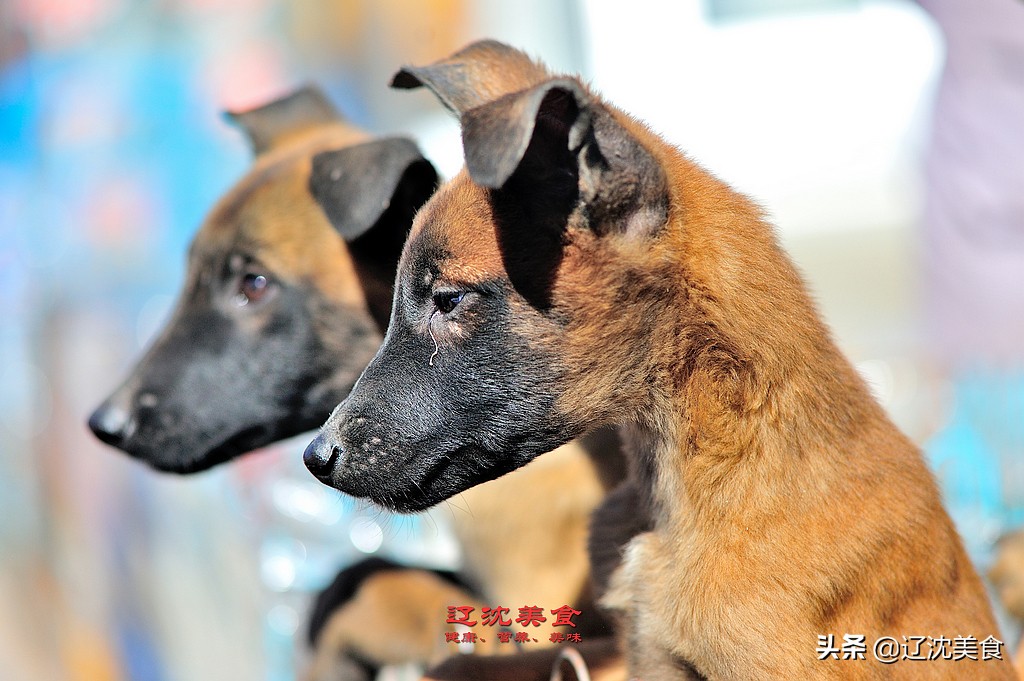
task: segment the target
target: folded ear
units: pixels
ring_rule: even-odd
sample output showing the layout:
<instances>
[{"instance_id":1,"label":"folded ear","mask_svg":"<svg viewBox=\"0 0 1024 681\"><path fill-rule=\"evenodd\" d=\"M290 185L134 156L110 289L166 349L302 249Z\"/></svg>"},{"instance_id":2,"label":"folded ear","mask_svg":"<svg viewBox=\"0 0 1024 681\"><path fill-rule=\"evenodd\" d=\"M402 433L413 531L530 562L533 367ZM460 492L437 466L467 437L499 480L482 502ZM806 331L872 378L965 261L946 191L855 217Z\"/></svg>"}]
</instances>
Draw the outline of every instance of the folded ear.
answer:
<instances>
[{"instance_id":1,"label":"folded ear","mask_svg":"<svg viewBox=\"0 0 1024 681\"><path fill-rule=\"evenodd\" d=\"M433 165L423 157L414 143L406 138L387 138L318 154L313 158L310 185L311 192L334 227L346 241L370 311L382 333L387 329L391 308L393 287L402 250L415 214L436 189L438 177Z\"/></svg>"},{"instance_id":2,"label":"folded ear","mask_svg":"<svg viewBox=\"0 0 1024 681\"><path fill-rule=\"evenodd\" d=\"M506 95L465 112L461 117L462 133L467 170L474 181L481 185L496 189L501 188L521 164L536 134L540 141L538 153L550 158L550 163L569 161L566 151L574 151L579 147L590 128L589 96L577 82L567 79L555 79L524 91Z\"/></svg>"},{"instance_id":3,"label":"folded ear","mask_svg":"<svg viewBox=\"0 0 1024 681\"><path fill-rule=\"evenodd\" d=\"M410 216L432 195L437 183L437 174L432 164L423 157L415 143L405 138L386 138L317 154L313 159L309 184L312 193L337 231L350 243L360 238L373 227L390 208L407 210Z\"/></svg>"},{"instance_id":4,"label":"folded ear","mask_svg":"<svg viewBox=\"0 0 1024 681\"><path fill-rule=\"evenodd\" d=\"M225 111L225 118L242 129L250 140L254 153L258 155L271 148L284 137L314 126L341 120L341 115L316 86L306 85L291 93L261 106L245 111L237 112Z\"/></svg>"},{"instance_id":5,"label":"folded ear","mask_svg":"<svg viewBox=\"0 0 1024 681\"><path fill-rule=\"evenodd\" d=\"M528 88L551 77L545 67L521 51L494 40L485 40L473 43L445 59L424 67L405 66L392 78L391 87L402 89L411 89L425 86L433 92L447 108L458 114L509 93Z\"/></svg>"},{"instance_id":6,"label":"folded ear","mask_svg":"<svg viewBox=\"0 0 1024 681\"><path fill-rule=\"evenodd\" d=\"M666 179L659 163L611 111L574 79L552 79L527 90L510 94L464 112L461 119L466 166L471 178L481 186L509 191L522 187L525 202L554 183L572 182L576 198L582 202L582 217L592 230L654 233L667 219L668 195Z\"/></svg>"}]
</instances>

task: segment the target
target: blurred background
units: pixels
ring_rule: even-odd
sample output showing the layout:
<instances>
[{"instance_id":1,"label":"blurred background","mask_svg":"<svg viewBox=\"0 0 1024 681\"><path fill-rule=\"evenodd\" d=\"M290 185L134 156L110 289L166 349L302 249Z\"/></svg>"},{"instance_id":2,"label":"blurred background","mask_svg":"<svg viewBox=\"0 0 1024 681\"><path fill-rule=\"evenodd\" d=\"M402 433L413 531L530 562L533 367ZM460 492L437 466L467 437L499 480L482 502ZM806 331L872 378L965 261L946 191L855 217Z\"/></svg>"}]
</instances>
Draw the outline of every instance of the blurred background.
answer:
<instances>
[{"instance_id":1,"label":"blurred background","mask_svg":"<svg viewBox=\"0 0 1024 681\"><path fill-rule=\"evenodd\" d=\"M0 15L0 677L19 680L120 680L291 679L308 596L344 561L373 552L450 567L459 557L440 517L392 518L346 501L307 475L300 461L304 437L195 477L159 475L94 440L85 428L86 415L116 386L165 318L183 276L186 245L214 200L242 175L251 158L242 136L222 120L220 110L253 107L309 80L319 83L348 117L371 132L410 132L449 177L462 163L457 125L427 92L389 92L385 83L400 64L432 62L474 39L491 36L525 48L557 69L581 73L618 106L637 115L767 209L843 346L900 426L927 451L970 552L983 570L991 561L994 540L1024 521L1024 79L1024 5L1018 0L861 0L632 0L629 4L580 0L424 0L2 0Z\"/></svg>"}]
</instances>

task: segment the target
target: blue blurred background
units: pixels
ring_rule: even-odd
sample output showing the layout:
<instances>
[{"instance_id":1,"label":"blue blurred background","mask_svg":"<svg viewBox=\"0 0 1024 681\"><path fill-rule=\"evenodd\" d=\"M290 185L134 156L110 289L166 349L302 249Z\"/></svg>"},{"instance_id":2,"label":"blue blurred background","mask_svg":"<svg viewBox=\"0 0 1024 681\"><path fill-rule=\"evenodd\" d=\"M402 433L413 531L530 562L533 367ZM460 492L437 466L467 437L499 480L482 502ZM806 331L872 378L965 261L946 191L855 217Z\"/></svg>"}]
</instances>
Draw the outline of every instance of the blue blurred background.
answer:
<instances>
[{"instance_id":1,"label":"blue blurred background","mask_svg":"<svg viewBox=\"0 0 1024 681\"><path fill-rule=\"evenodd\" d=\"M426 93L390 92L384 85L399 64L430 62L479 37L492 36L527 49L558 69L579 72L618 105L640 117L767 208L841 342L900 426L927 450L971 553L984 569L997 536L1024 521L1024 83L1024 6L1017 0L921 0L687 0L660 2L402 0L5 0L0 6L0 552L0 678L116 680L289 679L309 593L341 562L374 551L445 566L459 561L442 518L391 518L349 503L311 478L300 465L302 438L199 476L180 479L157 474L92 440L84 425L87 414L120 380L165 317L182 277L186 245L214 200L243 173L250 159L242 136L222 121L219 111L256 106L306 81L318 81L351 119L373 132L412 132L447 176L462 164L457 126Z\"/></svg>"}]
</instances>

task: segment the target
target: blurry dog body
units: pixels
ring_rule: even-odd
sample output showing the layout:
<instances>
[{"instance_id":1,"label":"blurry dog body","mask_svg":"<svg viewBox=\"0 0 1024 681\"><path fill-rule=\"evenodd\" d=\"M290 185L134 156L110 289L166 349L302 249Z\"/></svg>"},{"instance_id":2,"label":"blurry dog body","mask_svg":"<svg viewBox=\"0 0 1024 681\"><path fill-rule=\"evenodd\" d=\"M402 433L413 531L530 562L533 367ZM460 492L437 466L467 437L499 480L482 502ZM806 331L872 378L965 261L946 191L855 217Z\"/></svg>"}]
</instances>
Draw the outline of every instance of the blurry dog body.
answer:
<instances>
[{"instance_id":1,"label":"blurry dog body","mask_svg":"<svg viewBox=\"0 0 1024 681\"><path fill-rule=\"evenodd\" d=\"M441 188L418 214L400 263L393 315L383 346L306 453L331 462L320 478L342 490L405 511L415 511L510 471L593 427L624 423L632 477L595 515L593 545L624 546L619 564L610 568L602 603L617 613L631 675L643 679L1008 679L1014 672L1006 660L939 659L887 665L871 658L849 661L817 650L824 637L864 636L869 647L882 636L974 637L979 642L998 635L983 588L958 539L919 451L894 427L832 341L794 269L756 207L628 116L603 102L575 78L554 78L517 50L485 41L429 67L404 69L395 80L399 86L426 85L460 115L468 169ZM371 470L360 464L380 450L392 452L387 466ZM610 524L616 536L600 536Z\"/></svg>"}]
</instances>

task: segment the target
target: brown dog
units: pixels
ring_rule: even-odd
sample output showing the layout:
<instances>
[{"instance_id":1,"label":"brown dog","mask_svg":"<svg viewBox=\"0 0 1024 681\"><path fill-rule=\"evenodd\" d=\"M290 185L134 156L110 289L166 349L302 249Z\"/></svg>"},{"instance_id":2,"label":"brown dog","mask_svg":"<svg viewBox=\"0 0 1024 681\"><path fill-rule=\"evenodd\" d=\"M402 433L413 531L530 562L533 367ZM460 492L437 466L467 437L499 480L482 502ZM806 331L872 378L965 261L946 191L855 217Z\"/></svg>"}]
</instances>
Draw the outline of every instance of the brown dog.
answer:
<instances>
[{"instance_id":1,"label":"brown dog","mask_svg":"<svg viewBox=\"0 0 1024 681\"><path fill-rule=\"evenodd\" d=\"M376 350L390 311L391 289L398 256L413 214L436 187L436 173L409 139L375 139L344 121L318 90L306 88L261 107L230 116L249 136L256 155L253 167L213 208L191 244L185 283L171 319L122 384L93 412L88 424L98 438L157 469L183 474L201 471L262 446L317 427L338 399L343 398ZM343 147L354 157L349 171L373 178L375 191L347 197L353 213L347 224L349 243L341 240L314 200L308 186L314 154ZM372 240L373 250L359 247Z\"/></svg>"},{"instance_id":2,"label":"brown dog","mask_svg":"<svg viewBox=\"0 0 1024 681\"><path fill-rule=\"evenodd\" d=\"M631 675L643 679L1013 679L1005 649L992 659L998 635L982 585L940 503L936 486L917 449L893 426L829 336L798 275L757 207L692 162L640 123L601 100L575 77L553 77L523 54L498 43L484 41L430 67L404 70L395 80L398 86L426 85L461 116L467 169L437 192L418 214L400 262L392 319L383 346L305 455L323 480L342 490L403 511L418 510L513 469L598 425L624 424L632 479L594 519L595 533L615 523L613 546L632 533L602 601L617 613Z\"/></svg>"},{"instance_id":3,"label":"brown dog","mask_svg":"<svg viewBox=\"0 0 1024 681\"><path fill-rule=\"evenodd\" d=\"M595 432L580 442L569 442L532 467L465 492L451 508L451 526L463 551L463 568L456 577L434 572L406 570L397 565L379 562L357 565L342 573L318 600L310 637L317 650L305 678L311 680L335 679L343 668L351 679L385 664L438 663L458 649L444 638L454 628L446 623L448 606L472 606L479 617L484 607L509 607L513 619L519 607L538 605L547 611L568 604L581 612L574 620L573 632L589 639L610 633L604 617L597 611L589 585L589 565L586 548L588 517L624 474L624 466L617 438L612 432ZM359 174L337 170L353 166L350 149L319 154L314 160L310 184L314 195L337 229L346 238L347 207L368 180ZM495 628L477 628L481 640L473 651L489 655L518 652L517 645L498 644ZM531 639L526 650L551 647L550 634L565 632L546 624L529 628ZM555 652L531 656L546 680ZM486 667L485 678L491 678L491 667ZM523 668L514 666L514 679Z\"/></svg>"},{"instance_id":4,"label":"brown dog","mask_svg":"<svg viewBox=\"0 0 1024 681\"><path fill-rule=\"evenodd\" d=\"M160 470L186 474L203 470L284 438L319 426L348 391L379 345L388 320L398 258L414 214L436 187L436 173L409 139L374 138L346 122L317 89L307 87L258 108L229 116L248 136L256 155L252 168L213 209L192 242L185 285L171 320L122 384L93 414L89 424L99 438ZM458 649L445 641L447 605L518 607L537 604L550 609L570 602L592 622L600 619L587 597L586 522L606 489L580 445L572 444L543 465L474 492L452 506L452 524L462 546L466 566L457 579L434 571L405 569L383 561L370 561L345 571L320 603L309 637L315 642L311 678L364 679L384 663L435 663ZM514 645L491 646L491 652L512 652ZM314 199L311 183L328 216Z\"/></svg>"}]
</instances>

